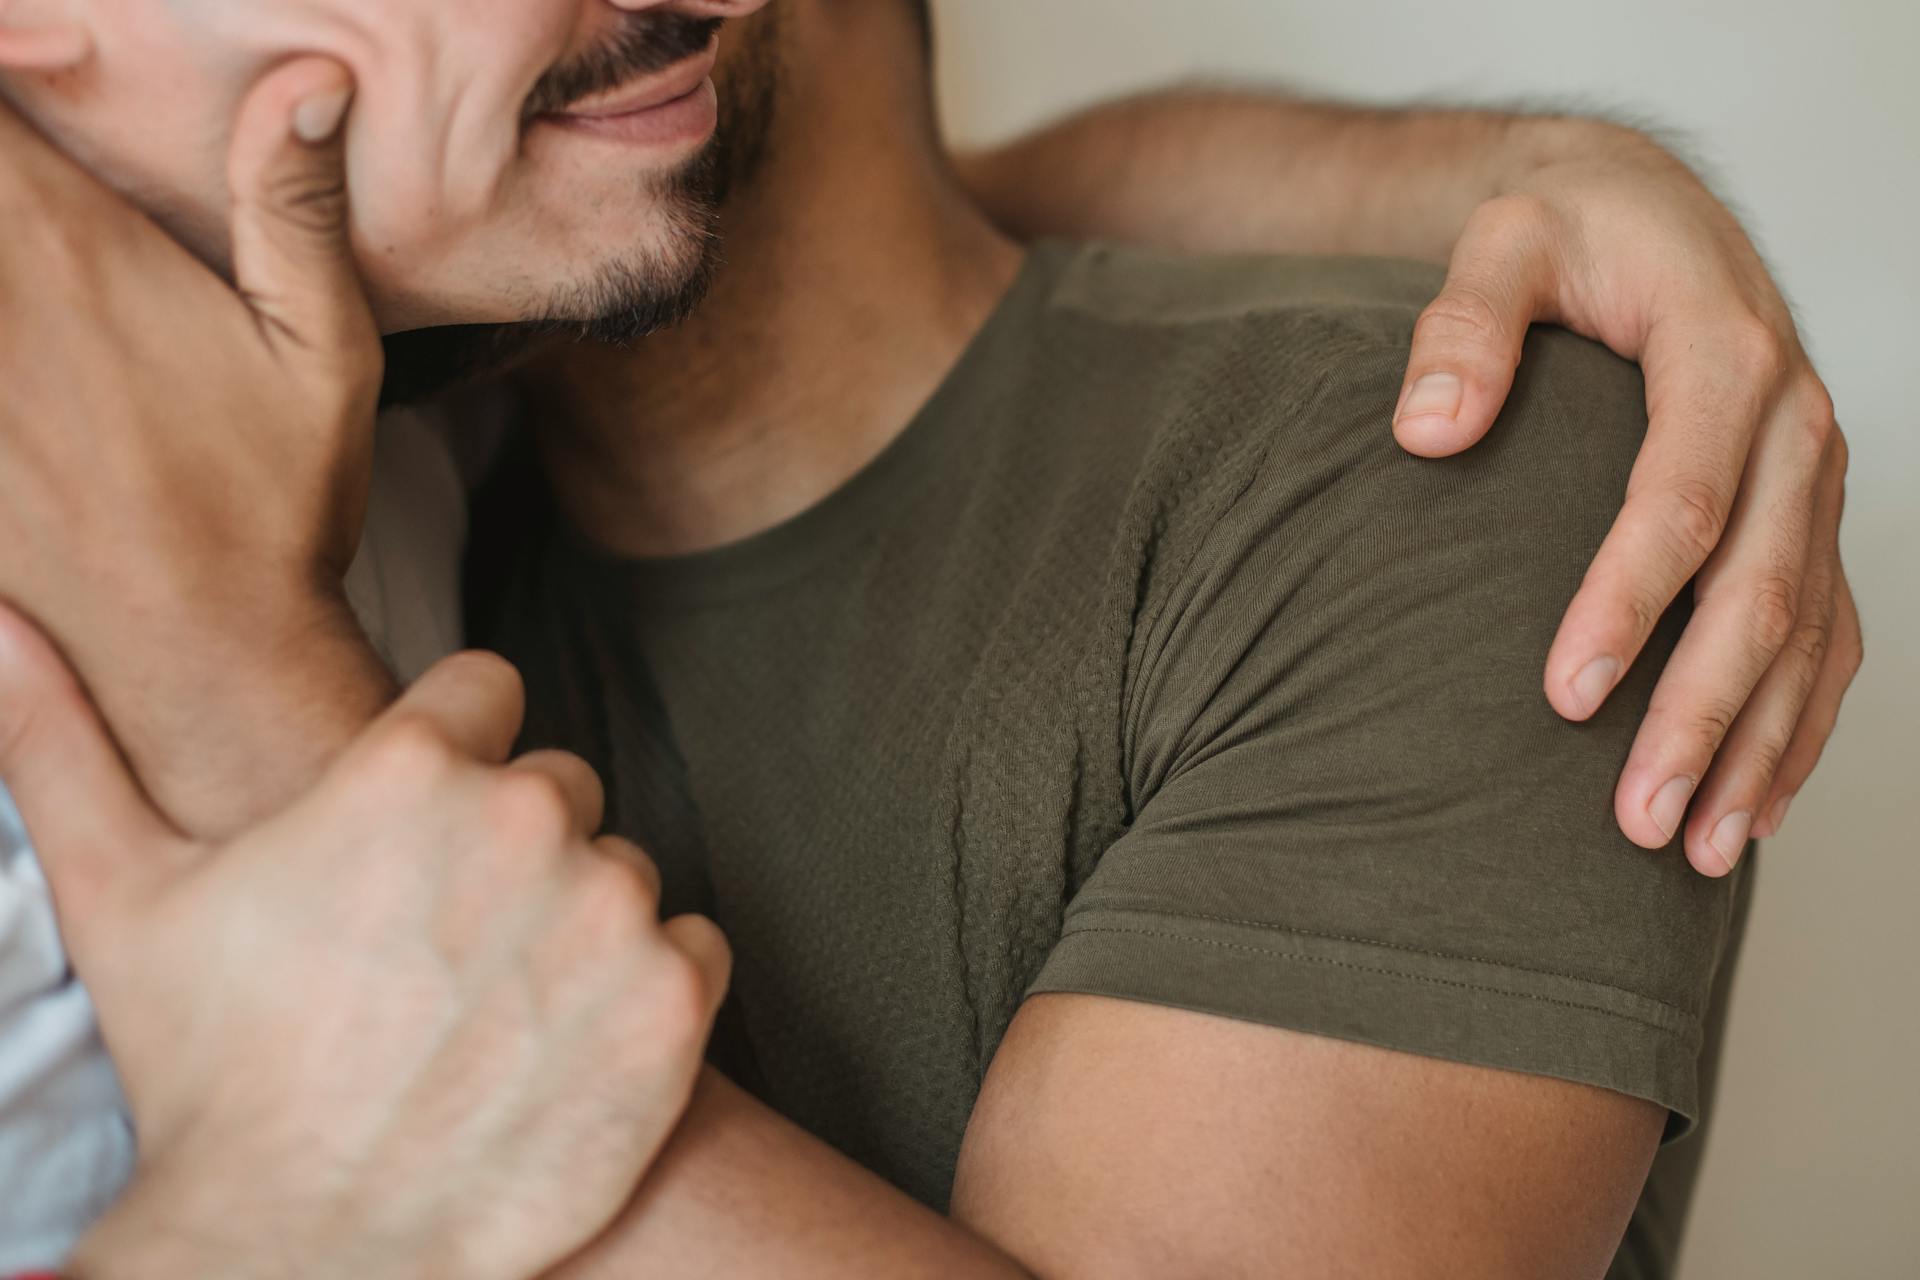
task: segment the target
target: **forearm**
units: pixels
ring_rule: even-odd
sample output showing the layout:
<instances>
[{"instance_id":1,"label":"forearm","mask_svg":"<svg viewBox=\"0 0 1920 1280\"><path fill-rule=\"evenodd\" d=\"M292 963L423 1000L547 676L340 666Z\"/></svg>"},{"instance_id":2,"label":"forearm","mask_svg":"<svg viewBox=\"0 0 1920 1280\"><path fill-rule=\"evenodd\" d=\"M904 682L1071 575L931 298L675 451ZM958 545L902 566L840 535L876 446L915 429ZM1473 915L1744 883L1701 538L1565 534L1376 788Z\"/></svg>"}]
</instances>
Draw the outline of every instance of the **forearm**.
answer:
<instances>
[{"instance_id":1,"label":"forearm","mask_svg":"<svg viewBox=\"0 0 1920 1280\"><path fill-rule=\"evenodd\" d=\"M784 1280L841 1280L848 1276L929 1277L944 1280L1018 1280L1029 1273L988 1242L929 1209L771 1110L710 1067L704 1073L685 1117L615 1229L552 1280L621 1280L653 1275L700 1278L783 1276Z\"/></svg>"},{"instance_id":2,"label":"forearm","mask_svg":"<svg viewBox=\"0 0 1920 1280\"><path fill-rule=\"evenodd\" d=\"M1165 90L1093 108L999 149L959 158L962 176L994 218L1022 237L1060 235L1138 241L1197 251L1369 254L1445 261L1472 210L1524 176L1561 158L1607 150L1651 152L1658 148L1636 131L1598 121L1467 109L1385 109L1292 99L1276 91Z\"/></svg>"},{"instance_id":3,"label":"forearm","mask_svg":"<svg viewBox=\"0 0 1920 1280\"><path fill-rule=\"evenodd\" d=\"M187 833L203 838L224 838L263 818L306 790L338 753L374 719L398 691L393 678L343 602L304 592L283 601L240 608L200 600L190 607L151 611L136 622L143 641L136 655L122 642L96 644L108 624L94 623L61 638L144 786L160 808Z\"/></svg>"}]
</instances>

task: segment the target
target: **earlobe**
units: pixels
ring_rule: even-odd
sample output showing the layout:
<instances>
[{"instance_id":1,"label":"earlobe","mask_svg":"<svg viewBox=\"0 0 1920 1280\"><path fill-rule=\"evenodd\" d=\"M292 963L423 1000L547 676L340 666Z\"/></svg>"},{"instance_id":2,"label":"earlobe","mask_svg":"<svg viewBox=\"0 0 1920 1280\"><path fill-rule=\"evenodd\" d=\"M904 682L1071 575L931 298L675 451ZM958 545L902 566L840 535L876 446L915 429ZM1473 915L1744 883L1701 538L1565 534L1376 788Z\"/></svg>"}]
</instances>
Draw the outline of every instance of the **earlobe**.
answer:
<instances>
[{"instance_id":1,"label":"earlobe","mask_svg":"<svg viewBox=\"0 0 1920 1280\"><path fill-rule=\"evenodd\" d=\"M0 0L0 70L52 72L69 69L86 61L93 51L93 41L88 27L71 14L70 6L57 0Z\"/></svg>"}]
</instances>

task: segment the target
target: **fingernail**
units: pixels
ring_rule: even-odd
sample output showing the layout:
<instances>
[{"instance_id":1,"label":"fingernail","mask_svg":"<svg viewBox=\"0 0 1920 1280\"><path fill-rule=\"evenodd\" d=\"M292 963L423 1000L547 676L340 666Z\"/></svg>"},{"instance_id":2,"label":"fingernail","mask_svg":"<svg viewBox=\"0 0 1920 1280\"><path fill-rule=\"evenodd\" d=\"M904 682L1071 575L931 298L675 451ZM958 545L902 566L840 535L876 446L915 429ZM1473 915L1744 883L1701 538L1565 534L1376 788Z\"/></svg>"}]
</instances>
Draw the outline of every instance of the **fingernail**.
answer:
<instances>
[{"instance_id":1,"label":"fingernail","mask_svg":"<svg viewBox=\"0 0 1920 1280\"><path fill-rule=\"evenodd\" d=\"M1613 688L1621 670L1621 661L1612 657L1602 657L1590 661L1572 680L1570 687L1576 701L1584 713L1589 715L1596 711Z\"/></svg>"},{"instance_id":2,"label":"fingernail","mask_svg":"<svg viewBox=\"0 0 1920 1280\"><path fill-rule=\"evenodd\" d=\"M1727 870L1731 872L1744 850L1752 824L1752 814L1746 810L1728 814L1719 821L1709 839L1709 844L1725 864Z\"/></svg>"},{"instance_id":3,"label":"fingernail","mask_svg":"<svg viewBox=\"0 0 1920 1280\"><path fill-rule=\"evenodd\" d=\"M1682 776L1672 779L1661 787L1648 806L1649 814L1668 840L1672 839L1683 821L1687 804L1697 785L1697 780Z\"/></svg>"},{"instance_id":4,"label":"fingernail","mask_svg":"<svg viewBox=\"0 0 1920 1280\"><path fill-rule=\"evenodd\" d=\"M321 91L309 96L297 105L293 114L293 131L301 141L311 144L327 142L340 127L352 95L351 87L342 87Z\"/></svg>"},{"instance_id":5,"label":"fingernail","mask_svg":"<svg viewBox=\"0 0 1920 1280\"><path fill-rule=\"evenodd\" d=\"M1450 373L1429 373L1416 380L1403 403L1399 417L1402 422L1421 417L1455 418L1459 411L1463 396L1463 386L1460 377Z\"/></svg>"},{"instance_id":6,"label":"fingernail","mask_svg":"<svg viewBox=\"0 0 1920 1280\"><path fill-rule=\"evenodd\" d=\"M1770 809L1768 817L1769 835L1777 835L1783 825L1794 796L1787 795L1778 800Z\"/></svg>"}]
</instances>

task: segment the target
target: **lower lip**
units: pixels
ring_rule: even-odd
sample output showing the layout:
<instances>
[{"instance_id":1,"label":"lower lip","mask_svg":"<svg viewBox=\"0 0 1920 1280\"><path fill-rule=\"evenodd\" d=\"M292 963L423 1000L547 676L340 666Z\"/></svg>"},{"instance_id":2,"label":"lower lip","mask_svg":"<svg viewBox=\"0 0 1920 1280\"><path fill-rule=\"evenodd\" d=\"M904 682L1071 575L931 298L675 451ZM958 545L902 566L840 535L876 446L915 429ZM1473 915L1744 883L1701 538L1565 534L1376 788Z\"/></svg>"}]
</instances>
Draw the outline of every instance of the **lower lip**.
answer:
<instances>
[{"instance_id":1,"label":"lower lip","mask_svg":"<svg viewBox=\"0 0 1920 1280\"><path fill-rule=\"evenodd\" d=\"M571 132L628 144L657 147L703 143L717 128L718 112L717 93L711 77L707 77L686 94L662 103L630 112L603 116L575 116L560 114L542 117L540 122Z\"/></svg>"}]
</instances>

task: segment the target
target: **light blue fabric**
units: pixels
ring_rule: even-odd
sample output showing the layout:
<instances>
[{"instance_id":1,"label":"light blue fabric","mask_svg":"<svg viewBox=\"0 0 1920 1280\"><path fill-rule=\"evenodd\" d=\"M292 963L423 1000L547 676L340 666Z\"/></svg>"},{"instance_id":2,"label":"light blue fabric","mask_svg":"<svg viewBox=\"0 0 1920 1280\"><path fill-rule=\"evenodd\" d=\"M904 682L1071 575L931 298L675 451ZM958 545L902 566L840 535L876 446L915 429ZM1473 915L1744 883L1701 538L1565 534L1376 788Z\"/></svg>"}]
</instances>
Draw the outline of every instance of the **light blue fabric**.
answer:
<instances>
[{"instance_id":1,"label":"light blue fabric","mask_svg":"<svg viewBox=\"0 0 1920 1280\"><path fill-rule=\"evenodd\" d=\"M4 787L0 787L0 1189L0 1274L58 1267L81 1233L113 1201L132 1173L135 1146L120 1087L97 1031L90 1001L71 971L59 939L51 897L17 809Z\"/></svg>"}]
</instances>

